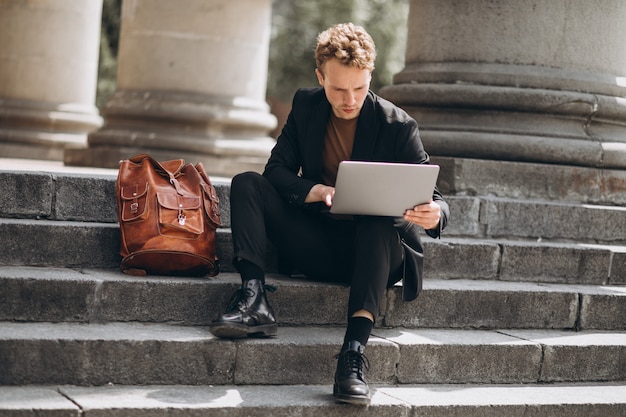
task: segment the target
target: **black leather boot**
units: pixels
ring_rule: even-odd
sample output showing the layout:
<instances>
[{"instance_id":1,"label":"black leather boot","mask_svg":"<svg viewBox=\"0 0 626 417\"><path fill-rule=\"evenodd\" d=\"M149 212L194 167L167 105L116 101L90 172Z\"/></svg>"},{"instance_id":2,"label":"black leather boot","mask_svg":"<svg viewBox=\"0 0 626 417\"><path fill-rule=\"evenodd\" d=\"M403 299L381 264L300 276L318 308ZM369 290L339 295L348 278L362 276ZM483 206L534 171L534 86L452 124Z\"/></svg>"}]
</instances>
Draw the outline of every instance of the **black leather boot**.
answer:
<instances>
[{"instance_id":1,"label":"black leather boot","mask_svg":"<svg viewBox=\"0 0 626 417\"><path fill-rule=\"evenodd\" d=\"M370 395L369 388L364 378L363 371L363 367L369 368L369 363L366 357L363 355L364 347L360 342L354 340L345 343L341 351L336 357L338 361L335 376L335 380L333 390L333 395L337 400L353 404L364 405L369 405L370 401Z\"/></svg>"},{"instance_id":2,"label":"black leather boot","mask_svg":"<svg viewBox=\"0 0 626 417\"><path fill-rule=\"evenodd\" d=\"M211 324L210 331L214 336L222 338L267 337L277 335L277 327L274 312L267 299L266 293L266 289L273 292L274 288L263 284L260 280L253 279L248 281L244 281L240 289L235 292L230 301L225 314Z\"/></svg>"}]
</instances>

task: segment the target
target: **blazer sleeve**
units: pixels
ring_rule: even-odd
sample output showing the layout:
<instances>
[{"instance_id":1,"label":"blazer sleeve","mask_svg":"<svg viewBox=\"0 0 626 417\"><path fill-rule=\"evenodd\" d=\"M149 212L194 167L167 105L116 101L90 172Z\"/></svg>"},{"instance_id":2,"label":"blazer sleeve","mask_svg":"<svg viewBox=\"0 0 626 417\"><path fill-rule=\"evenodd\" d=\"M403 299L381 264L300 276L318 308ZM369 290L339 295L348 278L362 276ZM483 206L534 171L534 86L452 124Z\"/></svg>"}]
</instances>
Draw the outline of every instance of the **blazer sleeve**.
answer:
<instances>
[{"instance_id":1,"label":"blazer sleeve","mask_svg":"<svg viewBox=\"0 0 626 417\"><path fill-rule=\"evenodd\" d=\"M298 109L303 105L298 99L298 93L296 93L292 105L292 109L272 151L264 170L263 175L270 181L280 194L288 203L298 206L305 206L304 201L310 190L316 183L301 176L300 173L302 168L303 160L302 149L301 145L304 140L304 121L298 119Z\"/></svg>"}]
</instances>

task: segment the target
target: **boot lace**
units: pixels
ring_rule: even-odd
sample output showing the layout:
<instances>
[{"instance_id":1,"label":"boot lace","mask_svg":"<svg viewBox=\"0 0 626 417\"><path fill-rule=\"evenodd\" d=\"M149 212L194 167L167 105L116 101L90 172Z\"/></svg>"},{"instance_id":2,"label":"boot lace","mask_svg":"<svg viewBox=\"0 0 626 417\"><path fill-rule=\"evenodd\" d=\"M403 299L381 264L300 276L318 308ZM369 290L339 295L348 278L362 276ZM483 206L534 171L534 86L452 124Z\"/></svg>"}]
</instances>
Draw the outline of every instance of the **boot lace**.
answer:
<instances>
[{"instance_id":1,"label":"boot lace","mask_svg":"<svg viewBox=\"0 0 626 417\"><path fill-rule=\"evenodd\" d=\"M253 290L246 287L241 286L231 297L228 303L226 313L230 313L236 311L242 312L249 308L249 303L252 298L255 294ZM263 288L268 292L272 293L276 291L276 287L264 283Z\"/></svg>"},{"instance_id":2,"label":"boot lace","mask_svg":"<svg viewBox=\"0 0 626 417\"><path fill-rule=\"evenodd\" d=\"M356 373L359 379L363 380L363 366L368 371L370 366L368 358L363 354L356 351L350 350L346 350L345 352L341 352L335 356L335 359L342 361L344 366L342 368L346 376L352 373Z\"/></svg>"}]
</instances>

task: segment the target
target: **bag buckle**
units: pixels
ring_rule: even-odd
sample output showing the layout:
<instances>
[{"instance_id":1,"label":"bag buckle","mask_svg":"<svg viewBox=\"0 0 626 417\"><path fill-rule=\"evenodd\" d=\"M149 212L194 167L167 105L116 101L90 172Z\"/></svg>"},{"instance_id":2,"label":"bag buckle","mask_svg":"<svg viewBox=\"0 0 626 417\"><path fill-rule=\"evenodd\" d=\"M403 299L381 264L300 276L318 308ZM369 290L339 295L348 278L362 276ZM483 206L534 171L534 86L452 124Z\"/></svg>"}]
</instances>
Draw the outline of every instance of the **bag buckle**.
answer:
<instances>
[{"instance_id":1,"label":"bag buckle","mask_svg":"<svg viewBox=\"0 0 626 417\"><path fill-rule=\"evenodd\" d=\"M139 205L136 199L135 198L135 202L131 203L130 207L131 213L135 213L138 211ZM136 198L137 194L135 191L132 196Z\"/></svg>"},{"instance_id":2,"label":"bag buckle","mask_svg":"<svg viewBox=\"0 0 626 417\"><path fill-rule=\"evenodd\" d=\"M179 206L179 212L177 217L178 219L179 225L184 226L186 221L186 215L183 214L182 205L181 203Z\"/></svg>"}]
</instances>

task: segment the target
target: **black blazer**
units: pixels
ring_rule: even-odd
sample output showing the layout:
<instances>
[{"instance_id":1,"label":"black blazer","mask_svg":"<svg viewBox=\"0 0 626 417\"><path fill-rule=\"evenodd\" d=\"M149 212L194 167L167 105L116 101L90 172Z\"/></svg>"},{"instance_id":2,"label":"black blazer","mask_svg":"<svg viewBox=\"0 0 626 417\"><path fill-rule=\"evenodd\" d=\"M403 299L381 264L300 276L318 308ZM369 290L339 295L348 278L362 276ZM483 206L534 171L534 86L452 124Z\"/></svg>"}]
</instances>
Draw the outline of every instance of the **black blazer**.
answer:
<instances>
[{"instance_id":1,"label":"black blazer","mask_svg":"<svg viewBox=\"0 0 626 417\"><path fill-rule=\"evenodd\" d=\"M304 201L311 188L316 184L322 182L322 153L327 124L330 116L331 108L322 87L298 90L294 97L291 111L267 163L263 174L291 205L306 207ZM351 160L429 164L429 157L423 148L416 121L404 111L390 102L369 91L358 118ZM419 234L421 228L405 221L401 217L396 220L396 227L402 240L405 252L405 271L403 275L403 299L407 301L417 298L422 286L423 264L423 250ZM445 227L449 217L449 206L436 188L432 198L441 206L442 216L438 229L425 231L432 237L437 238Z\"/></svg>"}]
</instances>

